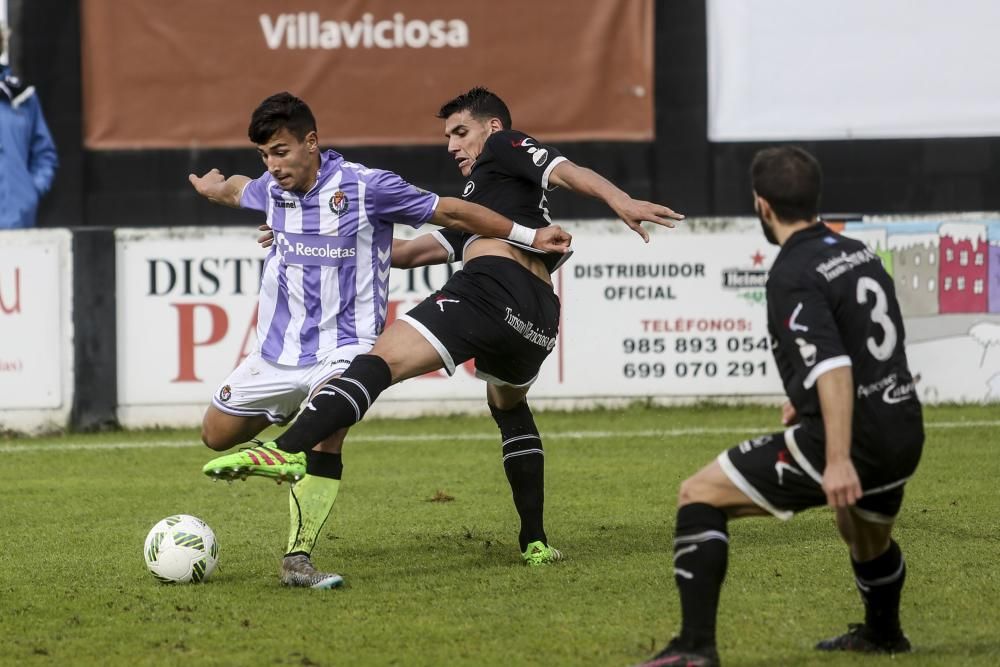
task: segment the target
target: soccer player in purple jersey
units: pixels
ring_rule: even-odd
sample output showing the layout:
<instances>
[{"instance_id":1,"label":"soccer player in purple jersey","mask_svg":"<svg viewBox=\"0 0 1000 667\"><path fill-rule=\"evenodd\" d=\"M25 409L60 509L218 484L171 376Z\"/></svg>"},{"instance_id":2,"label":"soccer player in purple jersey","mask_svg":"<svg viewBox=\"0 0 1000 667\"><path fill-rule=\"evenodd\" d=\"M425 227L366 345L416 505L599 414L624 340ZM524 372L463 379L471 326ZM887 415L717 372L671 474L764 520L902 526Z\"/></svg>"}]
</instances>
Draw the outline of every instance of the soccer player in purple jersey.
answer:
<instances>
[{"instance_id":1,"label":"soccer player in purple jersey","mask_svg":"<svg viewBox=\"0 0 1000 667\"><path fill-rule=\"evenodd\" d=\"M560 560L561 553L549 545L543 523L544 487L544 451L526 396L543 362L557 342L560 304L552 288L550 275L566 256L538 254L530 246L530 237L486 238L459 229L417 238L404 251L427 262L461 258L465 265L444 286L387 328L369 354L358 355L341 377L328 383L315 395L293 426L266 451L280 450L283 463L265 461L252 449L208 463L205 472L273 476L278 468L284 475L299 468L308 442L322 440L338 429L358 422L382 390L399 381L442 368L451 375L462 362L475 358L476 374L487 382L487 403L501 434L503 463L521 525L518 540L523 562L533 566ZM662 205L634 199L595 172L572 163L555 149L511 128L510 111L501 99L484 88L475 88L443 105L439 112L451 152L463 177L468 178L462 196L540 232L551 225L545 192L556 186L603 200L632 229L648 242L643 220L671 228L682 216Z\"/></svg>"},{"instance_id":2,"label":"soccer player in purple jersey","mask_svg":"<svg viewBox=\"0 0 1000 667\"><path fill-rule=\"evenodd\" d=\"M290 422L301 403L348 367L354 358L369 351L385 324L388 304L388 281L394 223L418 227L427 222L457 230L489 236L527 238L534 249L558 254L568 250L569 235L559 229L529 230L481 206L419 190L395 174L346 161L337 151L320 151L315 120L307 104L287 92L266 98L253 113L248 132L268 170L257 179L236 175L226 178L215 168L201 177L191 174L188 178L198 193L215 203L265 212L274 237L264 266L258 304L257 347L218 388L203 420L202 441L213 450L224 450L252 439L270 424ZM343 583L340 575L315 571L309 557L338 492L343 466L340 450L347 428L336 428L306 448L305 466L290 493L291 524L287 552L282 564L281 580L285 585L328 589ZM263 462L283 460L281 451L260 447L249 454Z\"/></svg>"},{"instance_id":3,"label":"soccer player in purple jersey","mask_svg":"<svg viewBox=\"0 0 1000 667\"><path fill-rule=\"evenodd\" d=\"M781 247L766 283L768 321L775 361L789 400L781 416L787 430L753 438L729 449L680 485L672 564L682 615L680 633L644 667L711 667L719 664L716 642L716 616L729 553L728 520L769 514L786 521L807 508L827 505L835 511L836 524L848 549L855 580L865 608L865 622L850 625L848 633L818 642L817 650L894 654L911 650L900 625L899 604L907 570L900 547L890 536L903 499L904 487L920 461L924 437L922 410L905 354L903 322L893 283L877 255L859 241L837 235L817 220L822 177L819 163L805 150L786 146L758 151L751 166L754 206L767 240Z\"/></svg>"}]
</instances>

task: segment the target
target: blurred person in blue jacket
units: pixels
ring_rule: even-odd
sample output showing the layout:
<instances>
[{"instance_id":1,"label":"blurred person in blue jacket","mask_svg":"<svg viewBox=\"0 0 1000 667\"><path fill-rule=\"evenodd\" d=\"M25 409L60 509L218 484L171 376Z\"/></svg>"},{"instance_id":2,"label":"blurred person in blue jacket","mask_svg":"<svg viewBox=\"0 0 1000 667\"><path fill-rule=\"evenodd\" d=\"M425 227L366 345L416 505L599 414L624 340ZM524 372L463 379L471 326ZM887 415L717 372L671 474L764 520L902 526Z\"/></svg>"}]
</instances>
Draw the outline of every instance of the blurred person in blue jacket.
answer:
<instances>
[{"instance_id":1,"label":"blurred person in blue jacket","mask_svg":"<svg viewBox=\"0 0 1000 667\"><path fill-rule=\"evenodd\" d=\"M0 229L8 229L34 227L39 198L50 189L58 163L56 149L42 113L40 102L33 86L29 86L14 76L6 62L6 57L0 60ZM0 53L7 55L6 43L9 33L0 23Z\"/></svg>"}]
</instances>

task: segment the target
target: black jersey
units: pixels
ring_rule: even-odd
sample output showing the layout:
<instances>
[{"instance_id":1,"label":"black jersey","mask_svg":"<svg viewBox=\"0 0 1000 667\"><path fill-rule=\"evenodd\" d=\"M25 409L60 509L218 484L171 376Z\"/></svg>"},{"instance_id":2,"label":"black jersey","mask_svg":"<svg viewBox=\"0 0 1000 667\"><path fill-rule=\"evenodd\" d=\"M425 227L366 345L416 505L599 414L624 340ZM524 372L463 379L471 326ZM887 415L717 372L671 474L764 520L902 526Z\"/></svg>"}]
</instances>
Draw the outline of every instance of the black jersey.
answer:
<instances>
[{"instance_id":1,"label":"black jersey","mask_svg":"<svg viewBox=\"0 0 1000 667\"><path fill-rule=\"evenodd\" d=\"M551 224L546 193L550 189L548 179L556 165L566 160L555 148L541 144L526 134L513 130L503 130L489 136L481 153L476 160L462 194L463 199L486 207L528 228L538 229ZM454 256L460 259L465 245L476 237L444 230L439 234L454 251ZM550 273L566 259L567 255L540 253ZM535 249L503 239L509 243L530 252L538 253Z\"/></svg>"},{"instance_id":2,"label":"black jersey","mask_svg":"<svg viewBox=\"0 0 1000 667\"><path fill-rule=\"evenodd\" d=\"M792 235L784 244L772 267L767 282L768 325L774 346L774 356L787 395L804 423L821 419L816 380L825 371L842 366L851 366L855 389L853 428L855 440L882 442L903 430L922 433L921 409L905 355L904 327L892 280L883 267L879 257L863 243L834 233L822 224L815 224Z\"/></svg>"}]
</instances>

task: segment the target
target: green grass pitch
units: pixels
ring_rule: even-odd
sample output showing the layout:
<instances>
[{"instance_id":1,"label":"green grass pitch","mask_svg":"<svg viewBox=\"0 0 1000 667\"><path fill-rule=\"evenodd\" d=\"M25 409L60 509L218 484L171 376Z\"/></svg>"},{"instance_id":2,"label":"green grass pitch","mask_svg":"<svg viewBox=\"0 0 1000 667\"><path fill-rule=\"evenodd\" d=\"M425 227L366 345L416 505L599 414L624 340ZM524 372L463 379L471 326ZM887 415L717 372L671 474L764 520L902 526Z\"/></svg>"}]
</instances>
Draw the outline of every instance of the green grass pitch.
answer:
<instances>
[{"instance_id":1,"label":"green grass pitch","mask_svg":"<svg viewBox=\"0 0 1000 667\"><path fill-rule=\"evenodd\" d=\"M488 416L376 421L358 426L347 441L343 489L313 558L318 566L344 574L348 586L334 591L288 590L278 585L277 570L287 531L287 488L259 479L230 484L209 482L199 471L210 455L193 431L159 431L0 440L0 665L515 665L629 665L659 648L678 627L678 604L672 577L671 536L677 485L721 450L751 435L776 430L776 409L706 407L538 414L547 454L546 524L551 543L565 552L567 561L535 570L521 566L516 541L517 521L500 461L497 431ZM811 646L863 617L846 554L826 508L804 513L786 524L764 518L731 522L730 570L722 594L718 646L725 665L1000 665L1000 462L1000 409L987 406L928 408L925 457L908 491L896 533L909 565L901 618L916 652L893 658L817 654ZM142 559L143 538L156 521L172 513L192 513L210 523L220 542L220 566L205 585L162 585L149 576Z\"/></svg>"}]
</instances>

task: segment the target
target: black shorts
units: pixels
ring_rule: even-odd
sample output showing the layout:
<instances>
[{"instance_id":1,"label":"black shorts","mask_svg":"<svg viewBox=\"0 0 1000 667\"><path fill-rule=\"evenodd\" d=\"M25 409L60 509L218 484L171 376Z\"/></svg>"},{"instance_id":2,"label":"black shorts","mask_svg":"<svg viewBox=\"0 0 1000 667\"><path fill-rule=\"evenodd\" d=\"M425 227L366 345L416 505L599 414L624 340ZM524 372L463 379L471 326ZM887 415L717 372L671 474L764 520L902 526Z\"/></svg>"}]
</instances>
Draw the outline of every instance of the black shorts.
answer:
<instances>
[{"instance_id":1,"label":"black shorts","mask_svg":"<svg viewBox=\"0 0 1000 667\"><path fill-rule=\"evenodd\" d=\"M558 333L560 304L551 286L513 260L494 256L480 256L468 262L448 280L446 284L400 318L416 328L437 350L449 375L454 373L456 366L474 358L477 376L491 383L519 387L529 386L537 377L541 364L555 346Z\"/></svg>"},{"instance_id":2,"label":"black shorts","mask_svg":"<svg viewBox=\"0 0 1000 667\"><path fill-rule=\"evenodd\" d=\"M826 497L821 486L823 471L825 467L825 441L821 424L811 426L806 424L748 440L720 454L717 460L725 473L733 483L759 506L779 518L788 520L794 513L813 507L826 505ZM904 485L915 471L921 455L923 440L923 428L913 428L906 432L894 434L893 442L871 444L852 442L851 457L863 489L863 496L853 509L861 518L878 523L891 523L899 511L902 502Z\"/></svg>"}]
</instances>

